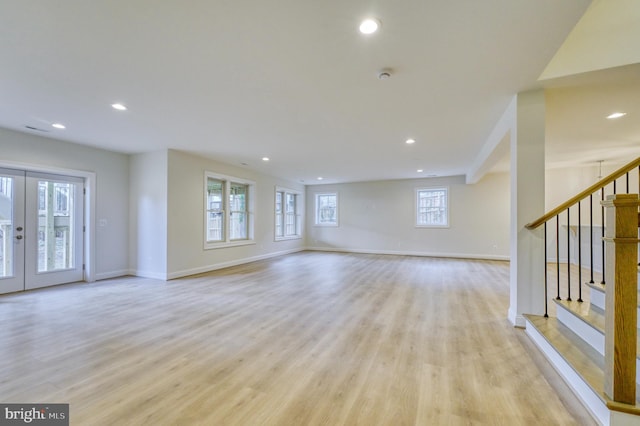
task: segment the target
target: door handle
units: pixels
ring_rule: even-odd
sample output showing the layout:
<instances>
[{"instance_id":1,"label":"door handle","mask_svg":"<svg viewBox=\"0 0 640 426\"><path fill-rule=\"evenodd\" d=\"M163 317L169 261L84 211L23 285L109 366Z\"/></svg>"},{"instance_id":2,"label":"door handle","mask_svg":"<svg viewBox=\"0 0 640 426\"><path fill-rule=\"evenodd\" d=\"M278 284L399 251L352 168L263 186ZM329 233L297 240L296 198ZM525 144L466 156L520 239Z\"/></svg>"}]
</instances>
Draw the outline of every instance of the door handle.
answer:
<instances>
[{"instance_id":1,"label":"door handle","mask_svg":"<svg viewBox=\"0 0 640 426\"><path fill-rule=\"evenodd\" d=\"M22 235L18 235L17 234L16 239L19 240L23 239L23 236Z\"/></svg>"}]
</instances>

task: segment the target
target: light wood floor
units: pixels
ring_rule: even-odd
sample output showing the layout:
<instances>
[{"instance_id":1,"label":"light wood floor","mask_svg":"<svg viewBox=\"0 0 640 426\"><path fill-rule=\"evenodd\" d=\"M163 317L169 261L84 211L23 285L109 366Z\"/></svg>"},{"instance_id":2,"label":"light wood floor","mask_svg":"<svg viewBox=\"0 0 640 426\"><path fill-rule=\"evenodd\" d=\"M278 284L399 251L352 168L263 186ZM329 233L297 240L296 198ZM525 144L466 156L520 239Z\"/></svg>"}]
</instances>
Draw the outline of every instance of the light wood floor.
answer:
<instances>
[{"instance_id":1,"label":"light wood floor","mask_svg":"<svg viewBox=\"0 0 640 426\"><path fill-rule=\"evenodd\" d=\"M75 284L0 297L0 402L70 402L71 425L477 425L587 425L593 423L520 329L513 328L505 319L508 306L508 263L410 257L305 252L203 275L166 282L131 277L88 284Z\"/></svg>"}]
</instances>

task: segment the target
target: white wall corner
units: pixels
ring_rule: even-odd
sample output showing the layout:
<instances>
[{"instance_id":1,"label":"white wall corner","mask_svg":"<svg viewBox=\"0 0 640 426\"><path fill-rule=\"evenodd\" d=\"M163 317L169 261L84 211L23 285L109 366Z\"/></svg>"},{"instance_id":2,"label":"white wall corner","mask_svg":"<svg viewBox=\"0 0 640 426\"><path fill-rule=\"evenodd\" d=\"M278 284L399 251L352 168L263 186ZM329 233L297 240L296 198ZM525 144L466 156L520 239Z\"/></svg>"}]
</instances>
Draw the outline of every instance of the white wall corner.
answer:
<instances>
[{"instance_id":1,"label":"white wall corner","mask_svg":"<svg viewBox=\"0 0 640 426\"><path fill-rule=\"evenodd\" d=\"M516 116L517 102L517 96L514 96L511 100L476 157L466 176L466 184L474 184L481 180L483 176L487 173L500 161L505 158L510 149L510 139L509 132L513 131Z\"/></svg>"}]
</instances>

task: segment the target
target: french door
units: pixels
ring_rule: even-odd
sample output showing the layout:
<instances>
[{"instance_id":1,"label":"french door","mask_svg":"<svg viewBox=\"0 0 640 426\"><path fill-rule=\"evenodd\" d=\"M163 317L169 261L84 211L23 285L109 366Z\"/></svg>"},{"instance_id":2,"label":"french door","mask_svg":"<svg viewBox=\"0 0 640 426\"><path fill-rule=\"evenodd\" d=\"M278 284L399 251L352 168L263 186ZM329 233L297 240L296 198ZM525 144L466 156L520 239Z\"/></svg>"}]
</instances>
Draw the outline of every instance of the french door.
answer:
<instances>
[{"instance_id":1,"label":"french door","mask_svg":"<svg viewBox=\"0 0 640 426\"><path fill-rule=\"evenodd\" d=\"M0 168L0 294L83 280L83 231L84 227L83 208L84 181L80 178Z\"/></svg>"}]
</instances>

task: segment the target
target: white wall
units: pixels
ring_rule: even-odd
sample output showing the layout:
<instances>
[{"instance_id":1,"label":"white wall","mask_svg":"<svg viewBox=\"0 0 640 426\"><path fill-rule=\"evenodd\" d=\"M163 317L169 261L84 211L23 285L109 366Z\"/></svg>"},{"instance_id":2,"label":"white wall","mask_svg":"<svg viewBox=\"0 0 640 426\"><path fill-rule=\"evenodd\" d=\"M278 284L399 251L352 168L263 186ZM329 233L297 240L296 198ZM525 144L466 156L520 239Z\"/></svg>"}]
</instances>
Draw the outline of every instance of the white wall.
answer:
<instances>
[{"instance_id":1,"label":"white wall","mask_svg":"<svg viewBox=\"0 0 640 426\"><path fill-rule=\"evenodd\" d=\"M130 156L130 223L131 231L129 235L130 253L130 266L132 274L151 278L166 279L167 275L167 198L168 183L167 170L168 161L167 150L134 155Z\"/></svg>"},{"instance_id":2,"label":"white wall","mask_svg":"<svg viewBox=\"0 0 640 426\"><path fill-rule=\"evenodd\" d=\"M129 194L128 185L129 175L128 156L126 155L38 136L0 128L0 161L5 165L15 163L18 169L20 164L36 168L42 167L48 170L61 169L95 173L96 177L96 225L92 230L95 237L95 278L100 279L123 275L128 272L128 224Z\"/></svg>"},{"instance_id":3,"label":"white wall","mask_svg":"<svg viewBox=\"0 0 640 426\"><path fill-rule=\"evenodd\" d=\"M406 254L495 259L509 259L509 175L504 173L486 175L479 183L466 185L464 176L426 179L382 181L329 185L316 185L307 187L307 246L312 249L399 254ZM449 187L450 209L450 227L445 229L415 227L415 188L445 185ZM337 192L339 196L339 227L320 227L314 225L314 210L315 194L321 192Z\"/></svg>"},{"instance_id":4,"label":"white wall","mask_svg":"<svg viewBox=\"0 0 640 426\"><path fill-rule=\"evenodd\" d=\"M238 167L178 151L168 150L168 210L167 215L168 243L167 256L168 260L167 275L171 278L203 272L223 267L297 251L304 249L304 239L275 241L275 187L280 186L304 192L303 185L256 173L246 168ZM256 182L255 225L254 232L255 244L204 250L204 177L205 171L250 180Z\"/></svg>"}]
</instances>

